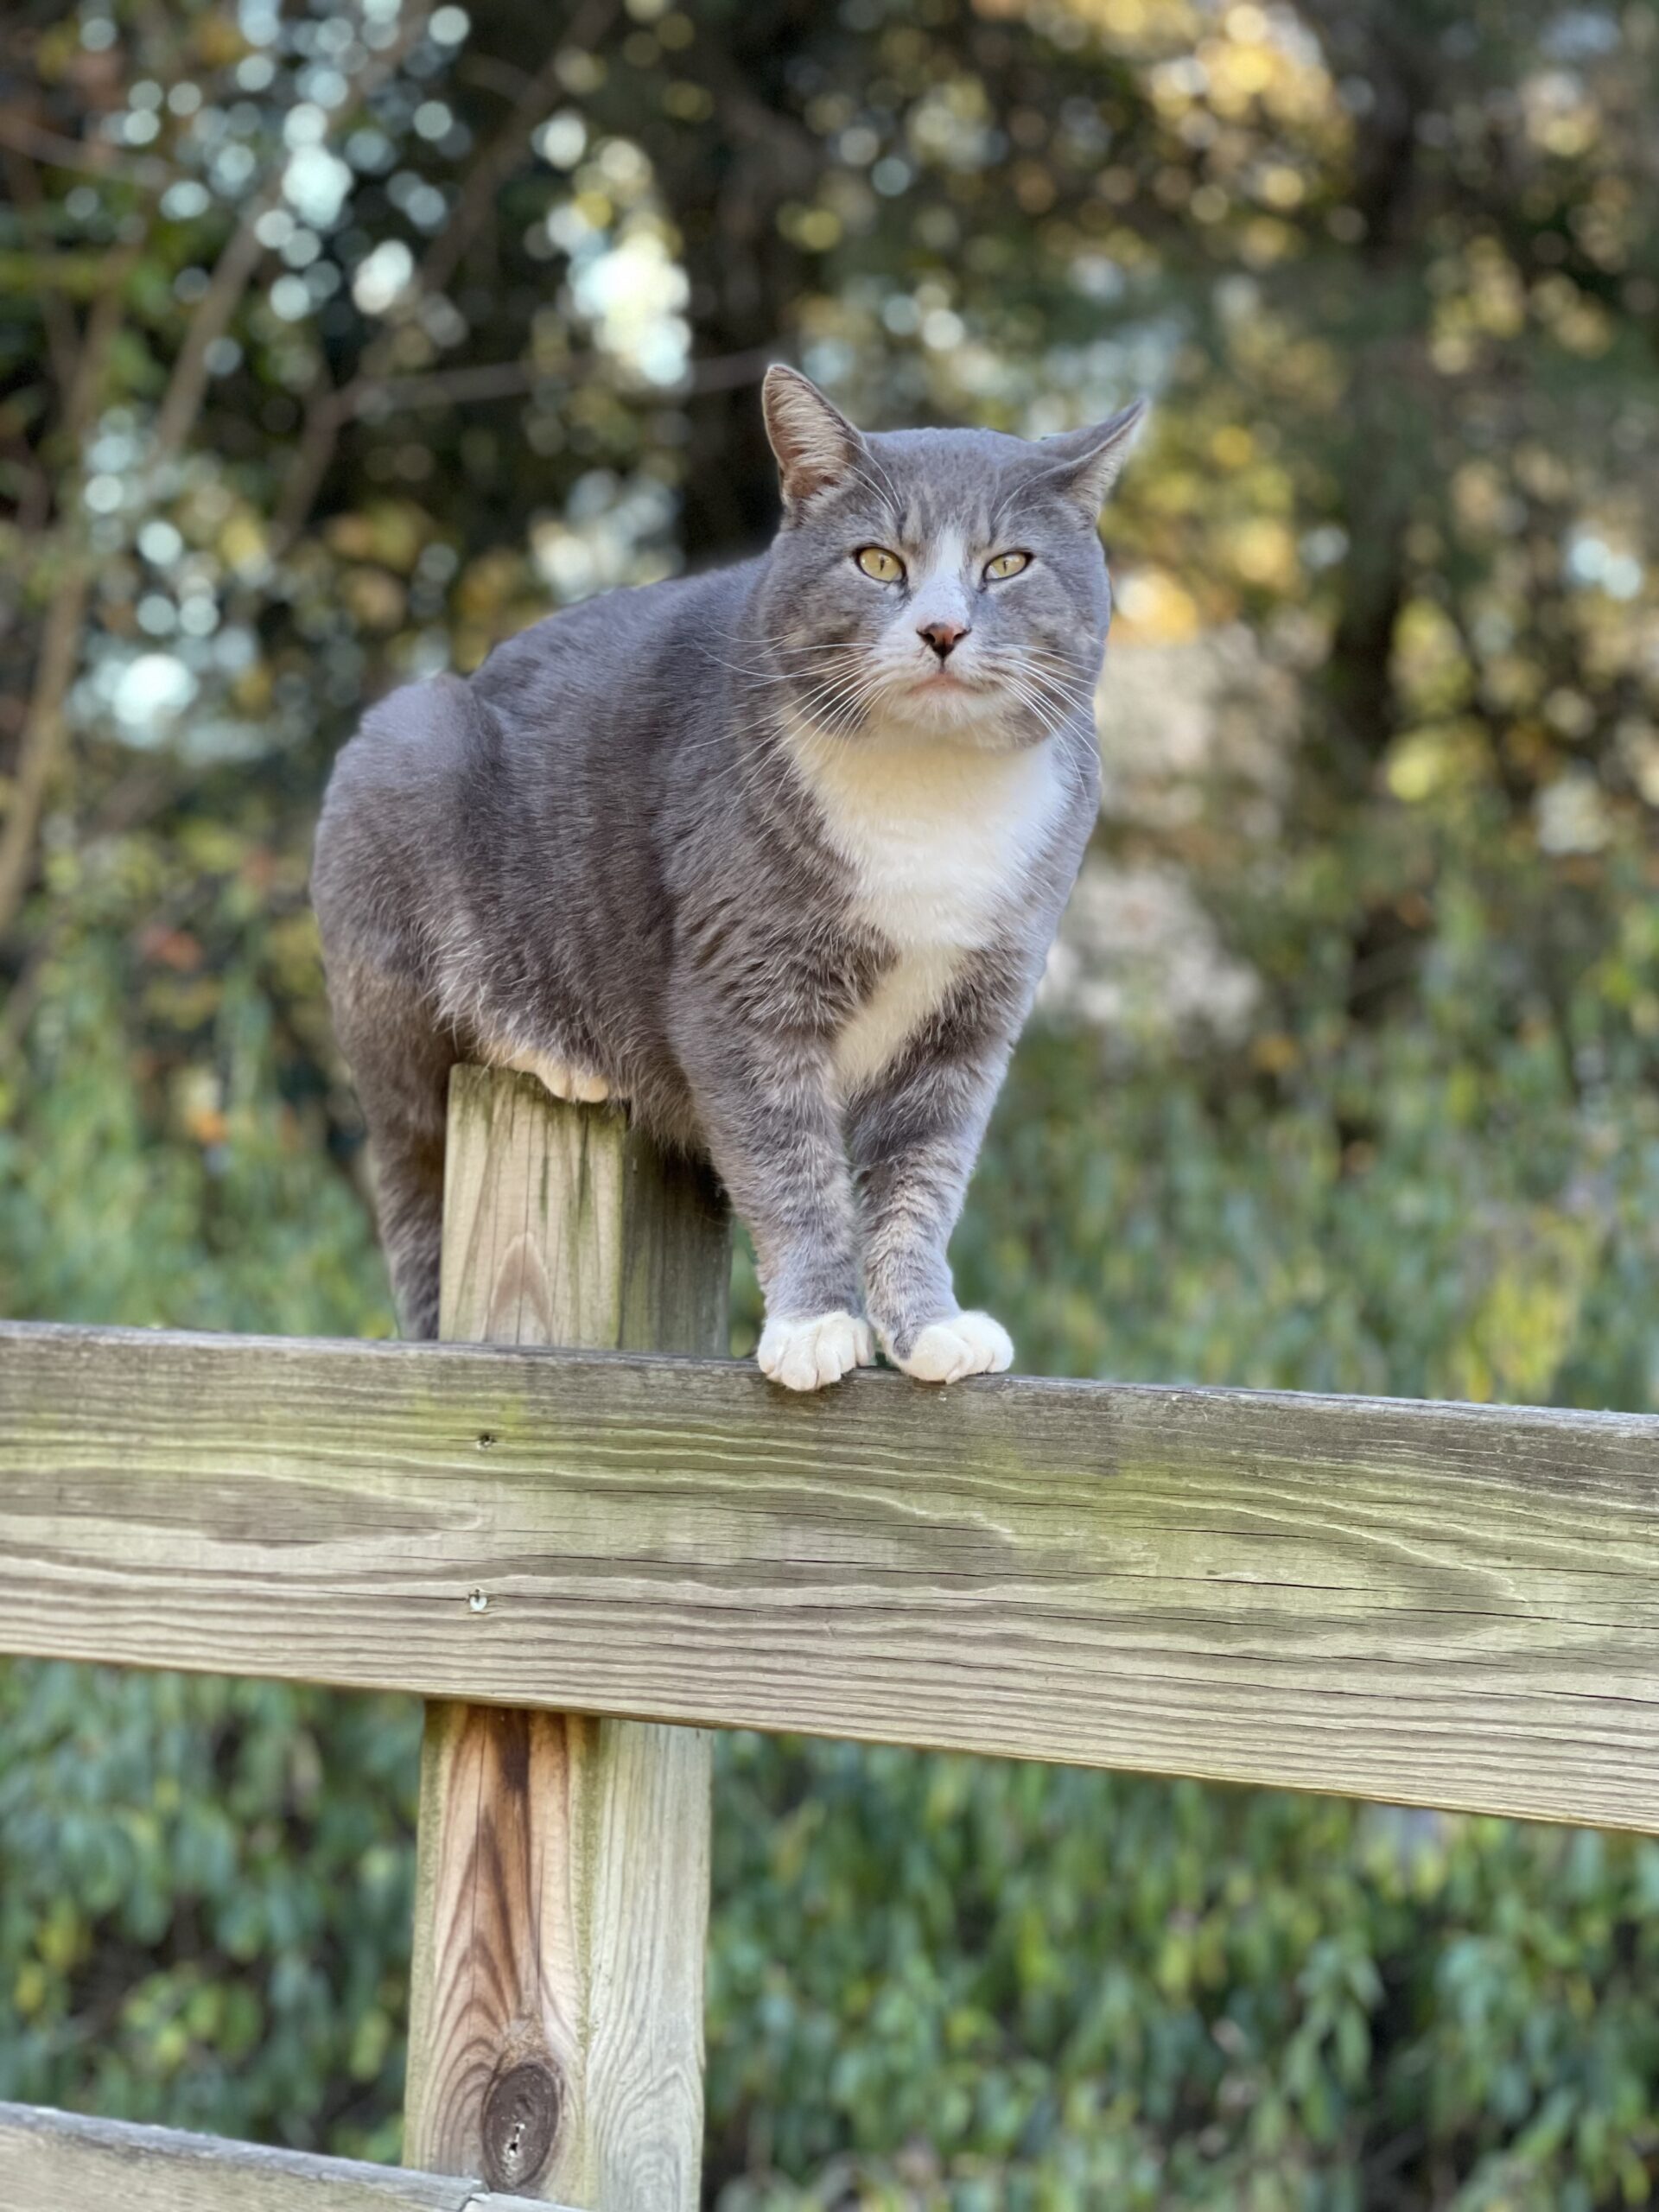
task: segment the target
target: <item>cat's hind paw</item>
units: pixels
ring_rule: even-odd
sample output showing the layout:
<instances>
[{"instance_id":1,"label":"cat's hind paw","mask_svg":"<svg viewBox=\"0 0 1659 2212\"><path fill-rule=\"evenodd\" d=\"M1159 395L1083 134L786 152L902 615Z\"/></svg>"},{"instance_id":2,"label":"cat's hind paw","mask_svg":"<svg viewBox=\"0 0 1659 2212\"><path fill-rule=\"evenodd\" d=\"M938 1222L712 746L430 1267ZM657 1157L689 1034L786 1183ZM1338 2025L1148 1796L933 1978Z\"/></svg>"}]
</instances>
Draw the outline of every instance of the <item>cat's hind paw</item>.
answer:
<instances>
[{"instance_id":1,"label":"cat's hind paw","mask_svg":"<svg viewBox=\"0 0 1659 2212\"><path fill-rule=\"evenodd\" d=\"M895 1364L914 1379L944 1385L974 1374L1006 1371L1013 1361L1014 1345L1005 1328L988 1313L969 1310L930 1324L918 1333L906 1356L892 1355Z\"/></svg>"},{"instance_id":2,"label":"cat's hind paw","mask_svg":"<svg viewBox=\"0 0 1659 2212\"><path fill-rule=\"evenodd\" d=\"M554 1098L569 1103L599 1103L607 1101L613 1094L607 1077L583 1066L528 1049L499 1058L495 1064L534 1077Z\"/></svg>"},{"instance_id":3,"label":"cat's hind paw","mask_svg":"<svg viewBox=\"0 0 1659 2212\"><path fill-rule=\"evenodd\" d=\"M609 1100L612 1087L604 1077L569 1063L540 1058L530 1071L535 1074L554 1098L570 1103L599 1103Z\"/></svg>"},{"instance_id":4,"label":"cat's hind paw","mask_svg":"<svg viewBox=\"0 0 1659 2212\"><path fill-rule=\"evenodd\" d=\"M772 1319L767 1321L758 1350L759 1364L770 1379L785 1388L802 1392L816 1390L837 1381L856 1366L874 1364L875 1355L874 1333L867 1321L843 1310L816 1317Z\"/></svg>"}]
</instances>

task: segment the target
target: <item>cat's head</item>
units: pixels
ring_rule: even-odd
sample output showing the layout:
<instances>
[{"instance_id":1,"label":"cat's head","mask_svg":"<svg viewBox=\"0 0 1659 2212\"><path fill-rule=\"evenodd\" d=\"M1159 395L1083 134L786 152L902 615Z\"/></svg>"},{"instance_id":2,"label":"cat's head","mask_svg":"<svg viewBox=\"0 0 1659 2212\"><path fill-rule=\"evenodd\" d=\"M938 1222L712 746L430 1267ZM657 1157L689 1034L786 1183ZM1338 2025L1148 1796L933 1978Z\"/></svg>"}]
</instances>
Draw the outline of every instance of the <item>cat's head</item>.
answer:
<instances>
[{"instance_id":1,"label":"cat's head","mask_svg":"<svg viewBox=\"0 0 1659 2212\"><path fill-rule=\"evenodd\" d=\"M785 514L766 569L760 607L771 694L797 723L849 741L914 735L998 751L1039 744L1067 721L1090 715L1110 612L1109 584L1097 526L1099 511L1131 445L1145 405L1138 401L1099 426L1035 442L990 432L940 429L861 435L804 375L776 365L763 390L767 431L780 469Z\"/></svg>"}]
</instances>

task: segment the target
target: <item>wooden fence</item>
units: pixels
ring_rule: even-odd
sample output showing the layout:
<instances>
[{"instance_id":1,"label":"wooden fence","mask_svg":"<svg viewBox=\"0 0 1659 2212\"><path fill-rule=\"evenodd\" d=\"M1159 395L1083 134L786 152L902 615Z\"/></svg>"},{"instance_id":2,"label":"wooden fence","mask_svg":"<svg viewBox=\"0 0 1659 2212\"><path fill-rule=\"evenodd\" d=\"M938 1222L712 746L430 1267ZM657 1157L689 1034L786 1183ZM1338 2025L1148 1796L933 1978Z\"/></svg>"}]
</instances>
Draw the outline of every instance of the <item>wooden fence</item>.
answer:
<instances>
[{"instance_id":1,"label":"wooden fence","mask_svg":"<svg viewBox=\"0 0 1659 2212\"><path fill-rule=\"evenodd\" d=\"M376 2168L0 2105L0 2203L10 2212L343 2212L561 2203L588 2212L689 2212L697 2201L711 1727L747 1726L1325 1790L1447 1808L1659 1830L1659 1419L996 1377L936 1393L883 1375L794 1399L725 1360L727 1225L699 1178L664 1166L611 1114L552 1105L529 1078L460 1070L451 1102L442 1346L406 1346L0 1324L0 1651L418 1691L426 1700L404 2152L411 2170Z\"/></svg>"}]
</instances>

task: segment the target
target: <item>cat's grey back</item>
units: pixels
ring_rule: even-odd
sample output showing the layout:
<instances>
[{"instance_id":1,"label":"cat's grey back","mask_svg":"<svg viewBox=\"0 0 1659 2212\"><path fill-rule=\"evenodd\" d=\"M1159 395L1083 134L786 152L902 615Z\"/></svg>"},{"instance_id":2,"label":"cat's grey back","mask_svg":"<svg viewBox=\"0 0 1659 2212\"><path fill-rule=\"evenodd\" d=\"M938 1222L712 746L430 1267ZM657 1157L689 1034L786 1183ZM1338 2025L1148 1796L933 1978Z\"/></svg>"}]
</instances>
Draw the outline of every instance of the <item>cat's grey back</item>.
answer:
<instances>
[{"instance_id":1,"label":"cat's grey back","mask_svg":"<svg viewBox=\"0 0 1659 2212\"><path fill-rule=\"evenodd\" d=\"M675 750L675 738L710 700L710 677L720 670L720 642L741 617L764 563L757 560L697 575L614 589L544 619L496 646L468 681L475 695L490 704L513 735L517 765L530 766L537 747L610 756L618 766L644 765Z\"/></svg>"},{"instance_id":2,"label":"cat's grey back","mask_svg":"<svg viewBox=\"0 0 1659 2212\"><path fill-rule=\"evenodd\" d=\"M657 1063L658 1014L674 930L664 877L700 813L728 780L732 741L723 673L709 639L724 633L753 585L754 565L613 591L547 618L499 645L470 677L437 677L394 692L371 711L336 764L320 825L313 884L324 936L343 965L350 943L378 918L378 952L418 973L430 1007L451 1025L459 1051L482 1058L550 1016L612 1070L663 1135L683 1135L683 1099Z\"/></svg>"}]
</instances>

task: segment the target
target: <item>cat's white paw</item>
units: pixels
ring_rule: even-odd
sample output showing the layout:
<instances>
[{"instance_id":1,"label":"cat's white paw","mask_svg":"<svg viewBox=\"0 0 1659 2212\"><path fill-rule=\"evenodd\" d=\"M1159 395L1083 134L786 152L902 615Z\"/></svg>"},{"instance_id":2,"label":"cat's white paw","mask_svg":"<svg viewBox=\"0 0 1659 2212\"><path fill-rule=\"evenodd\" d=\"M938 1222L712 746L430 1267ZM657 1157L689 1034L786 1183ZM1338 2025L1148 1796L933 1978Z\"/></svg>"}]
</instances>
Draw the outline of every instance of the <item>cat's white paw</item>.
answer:
<instances>
[{"instance_id":1,"label":"cat's white paw","mask_svg":"<svg viewBox=\"0 0 1659 2212\"><path fill-rule=\"evenodd\" d=\"M768 1319L758 1349L759 1365L773 1382L795 1391L812 1391L836 1382L857 1365L873 1365L875 1355L874 1334L868 1321L844 1311L837 1311L813 1318Z\"/></svg>"},{"instance_id":2,"label":"cat's white paw","mask_svg":"<svg viewBox=\"0 0 1659 2212\"><path fill-rule=\"evenodd\" d=\"M920 1331L906 1357L895 1358L895 1363L913 1378L944 1385L975 1374L1005 1371L1012 1363L1014 1349L1007 1331L988 1313L970 1310L933 1323Z\"/></svg>"}]
</instances>

